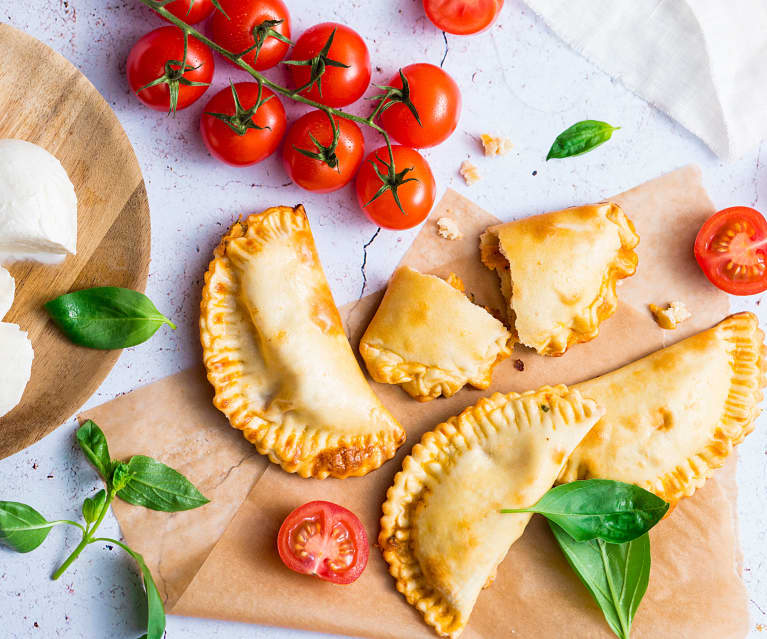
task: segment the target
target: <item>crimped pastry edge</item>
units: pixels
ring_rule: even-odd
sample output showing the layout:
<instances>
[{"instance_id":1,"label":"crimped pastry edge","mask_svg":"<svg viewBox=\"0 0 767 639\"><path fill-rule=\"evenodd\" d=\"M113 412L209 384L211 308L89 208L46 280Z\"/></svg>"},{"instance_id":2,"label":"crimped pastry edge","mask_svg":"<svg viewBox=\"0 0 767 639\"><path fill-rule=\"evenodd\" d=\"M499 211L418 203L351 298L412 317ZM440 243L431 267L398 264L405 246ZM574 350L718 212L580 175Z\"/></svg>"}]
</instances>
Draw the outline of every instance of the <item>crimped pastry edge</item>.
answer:
<instances>
[{"instance_id":1,"label":"crimped pastry edge","mask_svg":"<svg viewBox=\"0 0 767 639\"><path fill-rule=\"evenodd\" d=\"M229 242L247 235L255 248L285 234L298 231L311 232L303 207L299 205L295 209L283 206L273 207L234 223L214 251L214 256L204 277L200 318L200 334L207 377L215 392L213 404L227 416L232 427L242 431L246 439L256 446L257 450L288 472L315 478L362 476L379 467L393 456L405 439L405 432L392 416L392 422L398 428L384 428L379 431L351 438L345 437L326 429L315 429L311 436L268 420L247 402L243 394L238 392L237 380L242 371L242 363L229 358L226 349L216 349L217 343L222 336L217 329L226 324L226 316L238 312L235 296L236 279L226 252Z\"/></svg>"},{"instance_id":2,"label":"crimped pastry edge","mask_svg":"<svg viewBox=\"0 0 767 639\"><path fill-rule=\"evenodd\" d=\"M616 256L604 274L599 292L593 302L574 318L572 325L551 336L541 349L536 349L539 354L550 356L561 356L574 344L587 342L595 338L599 333L599 325L614 313L617 307L617 294L616 287L618 280L634 275L638 262L638 257L634 249L639 243L639 236L633 223L618 204L613 202L602 202L593 206L609 205L610 209L606 214L606 218L617 225L621 244ZM496 270L501 278L500 269L505 267L494 263L492 256L497 252L508 262L498 237L494 230L503 224L487 229L480 238L480 253L483 264L492 270ZM506 315L512 314L509 323L513 317L512 297L506 297ZM514 325L509 327L518 339Z\"/></svg>"},{"instance_id":3,"label":"crimped pastry edge","mask_svg":"<svg viewBox=\"0 0 767 639\"><path fill-rule=\"evenodd\" d=\"M485 439L489 428L499 428L488 418L492 412L518 399L539 395L557 395L563 401L557 402L551 416L563 419L562 410L566 405L578 419L590 415L592 411L601 411L595 401L583 397L579 392L560 384L522 393L494 394L463 410L458 416L452 417L425 434L403 461L402 468L387 491L387 498L383 505L378 544L389 567L390 574L395 578L397 590L423 615L424 619L440 636L455 639L461 634L468 620L459 619L442 593L430 586L411 547L410 514L419 502L418 496L424 488L424 477L438 464L442 470L445 459L450 461L450 450L456 440L460 440L460 446L466 448L471 442ZM512 425L519 431L521 425L515 420ZM491 578L485 588L493 583Z\"/></svg>"}]
</instances>

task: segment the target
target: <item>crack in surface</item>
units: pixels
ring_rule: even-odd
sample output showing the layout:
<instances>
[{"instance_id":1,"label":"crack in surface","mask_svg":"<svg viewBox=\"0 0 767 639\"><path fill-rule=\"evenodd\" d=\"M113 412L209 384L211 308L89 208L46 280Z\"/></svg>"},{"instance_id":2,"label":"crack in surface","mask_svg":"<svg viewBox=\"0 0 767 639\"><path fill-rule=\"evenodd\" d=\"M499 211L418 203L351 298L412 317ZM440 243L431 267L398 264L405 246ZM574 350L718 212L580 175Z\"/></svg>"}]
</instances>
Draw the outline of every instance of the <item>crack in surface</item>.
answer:
<instances>
[{"instance_id":1,"label":"crack in surface","mask_svg":"<svg viewBox=\"0 0 767 639\"><path fill-rule=\"evenodd\" d=\"M756 159L756 163L753 180L752 182L754 190L754 198L752 206L756 207L759 201L759 177L761 165L761 157L764 144L763 140L758 147Z\"/></svg>"},{"instance_id":2,"label":"crack in surface","mask_svg":"<svg viewBox=\"0 0 767 639\"><path fill-rule=\"evenodd\" d=\"M220 479L220 480L211 487L211 489L215 489L222 485L236 469L237 469L244 463L254 457L256 453L248 454L237 463L229 468Z\"/></svg>"},{"instance_id":3,"label":"crack in surface","mask_svg":"<svg viewBox=\"0 0 767 639\"><path fill-rule=\"evenodd\" d=\"M445 31L442 31L445 47L443 56L439 65L441 69L442 68L448 54L449 48L447 37Z\"/></svg>"},{"instance_id":4,"label":"crack in surface","mask_svg":"<svg viewBox=\"0 0 767 639\"><path fill-rule=\"evenodd\" d=\"M378 227L376 231L373 235L363 246L363 258L360 270L362 275L363 281L359 296L357 300L357 304L360 302L365 292L367 285L367 276L366 272L367 260L367 249L370 247L381 231L381 227Z\"/></svg>"}]
</instances>

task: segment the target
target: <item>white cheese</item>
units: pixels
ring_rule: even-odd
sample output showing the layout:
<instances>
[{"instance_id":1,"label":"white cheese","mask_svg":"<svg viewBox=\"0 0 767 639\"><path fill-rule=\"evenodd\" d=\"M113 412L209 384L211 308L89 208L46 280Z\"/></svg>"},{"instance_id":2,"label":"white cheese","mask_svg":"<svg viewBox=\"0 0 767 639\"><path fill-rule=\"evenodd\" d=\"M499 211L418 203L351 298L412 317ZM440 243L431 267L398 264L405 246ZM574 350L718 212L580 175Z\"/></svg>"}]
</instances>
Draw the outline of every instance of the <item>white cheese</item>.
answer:
<instances>
[{"instance_id":1,"label":"white cheese","mask_svg":"<svg viewBox=\"0 0 767 639\"><path fill-rule=\"evenodd\" d=\"M19 403L31 375L31 367L34 355L31 343L26 334L16 324L0 323L0 417L9 412Z\"/></svg>"},{"instance_id":2,"label":"white cheese","mask_svg":"<svg viewBox=\"0 0 767 639\"><path fill-rule=\"evenodd\" d=\"M77 200L73 185L59 160L44 149L26 141L14 139L0 139L0 262L31 259L47 263L57 263L63 260L67 253L75 254L77 235Z\"/></svg>"},{"instance_id":3,"label":"white cheese","mask_svg":"<svg viewBox=\"0 0 767 639\"><path fill-rule=\"evenodd\" d=\"M15 290L15 280L6 269L0 267L0 322L10 309L14 300Z\"/></svg>"},{"instance_id":4,"label":"white cheese","mask_svg":"<svg viewBox=\"0 0 767 639\"><path fill-rule=\"evenodd\" d=\"M437 231L439 236L447 240L455 240L459 239L463 236L457 223L454 219L447 217L442 217L437 220Z\"/></svg>"}]
</instances>

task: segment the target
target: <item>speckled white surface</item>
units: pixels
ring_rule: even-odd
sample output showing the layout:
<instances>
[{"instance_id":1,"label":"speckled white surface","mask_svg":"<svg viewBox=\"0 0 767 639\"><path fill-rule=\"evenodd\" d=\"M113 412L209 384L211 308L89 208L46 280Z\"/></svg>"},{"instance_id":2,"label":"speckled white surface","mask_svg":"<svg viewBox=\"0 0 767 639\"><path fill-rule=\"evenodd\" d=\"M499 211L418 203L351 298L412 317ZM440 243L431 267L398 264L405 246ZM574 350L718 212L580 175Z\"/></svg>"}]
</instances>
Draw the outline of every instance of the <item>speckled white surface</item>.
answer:
<instances>
[{"instance_id":1,"label":"speckled white surface","mask_svg":"<svg viewBox=\"0 0 767 639\"><path fill-rule=\"evenodd\" d=\"M441 189L451 185L503 219L600 199L692 161L702 165L706 187L718 208L741 203L767 209L767 143L731 164L722 164L693 136L568 49L518 0L509 0L499 23L488 33L472 38L448 37L445 67L463 88L464 108L458 131L447 143L426 153ZM136 0L35 0L31 2L0 1L0 18L42 40L71 60L96 86L116 112L135 148L145 176L152 213L152 261L147 294L180 325L176 332L161 330L149 343L127 350L88 405L92 406L191 365L198 358L197 311L202 273L222 231L236 216L276 204L305 203L338 305L357 297L362 285L363 246L377 230L359 213L351 189L329 196L312 196L289 184L277 157L253 168L231 169L209 158L196 131L203 102L179 113L175 120L143 108L129 93L124 76L126 54L135 40L162 22ZM141 584L131 562L120 552L92 546L58 583L48 580L51 571L78 539L58 529L37 552L22 557L0 549L0 636L13 638L40 637L137 637L142 634ZM361 0L288 0L297 33L315 23L328 20L348 22L368 41L375 67L374 82L386 81L399 66L418 61L439 63L445 53L445 39L423 16L420 0L365 2ZM34 446L0 463L0 498L29 502L51 518L74 517L83 497L97 489L94 474L74 445L72 420ZM739 507L746 580L750 593L752 638L767 624L767 579L762 575L767 559L767 487L765 483L767 424L764 419L740 448ZM546 164L543 159L554 136L575 120L598 118L623 126L612 141L588 156ZM170 617L168 637L299 639L306 633L219 622ZM367 286L377 288L383 284L415 232L382 232L367 249ZM474 137L483 131L509 136L516 146L505 159L484 159ZM484 180L468 189L456 172L461 160L470 157L479 167ZM244 75L221 62L217 70L213 91ZM755 310L766 321L759 297L734 301L733 308ZM120 534L111 516L103 527L106 534Z\"/></svg>"}]
</instances>

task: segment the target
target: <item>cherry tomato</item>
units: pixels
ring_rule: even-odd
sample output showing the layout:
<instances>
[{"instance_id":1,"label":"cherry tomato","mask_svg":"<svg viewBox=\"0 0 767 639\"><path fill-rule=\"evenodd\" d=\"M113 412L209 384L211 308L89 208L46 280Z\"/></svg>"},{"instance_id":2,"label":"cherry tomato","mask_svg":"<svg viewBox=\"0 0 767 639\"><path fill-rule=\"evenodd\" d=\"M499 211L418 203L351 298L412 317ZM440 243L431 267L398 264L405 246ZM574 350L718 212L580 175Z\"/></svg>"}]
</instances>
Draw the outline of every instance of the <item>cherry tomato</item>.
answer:
<instances>
[{"instance_id":1,"label":"cherry tomato","mask_svg":"<svg viewBox=\"0 0 767 639\"><path fill-rule=\"evenodd\" d=\"M180 61L183 55L184 39L182 31L174 26L164 26L150 32L141 38L130 51L127 62L127 76L130 87L141 102L156 110L171 110L169 83L164 82L148 88L143 87L164 75L180 78L182 70L178 64L169 64L170 60ZM187 70L183 72L183 80L194 82L211 83L215 66L210 48L190 36L185 63ZM184 109L200 98L207 91L208 85L190 86L179 82L176 110Z\"/></svg>"},{"instance_id":2,"label":"cherry tomato","mask_svg":"<svg viewBox=\"0 0 767 639\"><path fill-rule=\"evenodd\" d=\"M275 94L264 86L262 90L262 104L252 116L252 123L263 128L255 129L247 126L247 114L243 113L255 105L258 99L258 84L254 82L241 82L234 85L241 107L238 114L231 87L225 88L212 97L206 106L200 122L200 128L203 140L212 155L225 163L236 166L250 165L262 161L276 150L285 133L287 127L285 109ZM221 114L232 117L231 124L243 133L236 132L229 123L210 113Z\"/></svg>"},{"instance_id":3,"label":"cherry tomato","mask_svg":"<svg viewBox=\"0 0 767 639\"><path fill-rule=\"evenodd\" d=\"M370 83L371 67L369 52L362 38L355 31L341 24L329 22L313 26L303 33L296 43L289 59L296 61L310 60L319 54L332 34L333 40L327 58L350 66L344 68L330 65L326 65L324 74L320 77L320 87L316 83L301 92L303 96L332 107L341 107L352 103L362 96ZM310 82L311 66L289 65L291 76L296 89Z\"/></svg>"},{"instance_id":4,"label":"cherry tomato","mask_svg":"<svg viewBox=\"0 0 767 639\"><path fill-rule=\"evenodd\" d=\"M751 295L767 290L767 222L761 213L752 208L739 206L721 210L708 219L701 228L696 238L694 246L694 254L699 265L708 279L721 290L736 295Z\"/></svg>"},{"instance_id":5,"label":"cherry tomato","mask_svg":"<svg viewBox=\"0 0 767 639\"><path fill-rule=\"evenodd\" d=\"M465 35L474 34L485 30L491 26L503 7L503 0L423 0L424 8L428 17L432 23L440 29L449 33L459 35Z\"/></svg>"},{"instance_id":6,"label":"cherry tomato","mask_svg":"<svg viewBox=\"0 0 767 639\"><path fill-rule=\"evenodd\" d=\"M349 584L357 580L367 565L369 554L369 545L366 531L357 516L347 509L328 501L311 501L297 508L287 516L278 533L277 545L279 554L284 564L295 572L312 575L337 584Z\"/></svg>"},{"instance_id":7,"label":"cherry tomato","mask_svg":"<svg viewBox=\"0 0 767 639\"><path fill-rule=\"evenodd\" d=\"M436 186L432 172L426 160L414 149L396 145L392 148L396 173L411 168L403 177L404 179L415 178L416 181L406 182L397 188L398 197L405 213L398 207L390 189L371 202L382 184L373 167L374 160L379 171L384 175L388 173L389 154L386 146L379 148L366 158L357 176L356 183L356 191L359 204L370 220L381 227L398 230L411 228L424 220L430 212L435 199Z\"/></svg>"},{"instance_id":8,"label":"cherry tomato","mask_svg":"<svg viewBox=\"0 0 767 639\"><path fill-rule=\"evenodd\" d=\"M209 17L216 7L211 0L175 0L164 7L174 15L188 24L195 24Z\"/></svg>"},{"instance_id":9,"label":"cherry tomato","mask_svg":"<svg viewBox=\"0 0 767 639\"><path fill-rule=\"evenodd\" d=\"M331 163L338 162L334 167L318 159L309 157L299 151L301 149L323 155L323 151L314 144L312 137L324 147L328 147L333 139L333 131L328 115L318 109L304 115L295 122L288 132L283 149L283 159L286 171L297 185L307 190L322 193L326 193L340 189L353 179L363 159L364 143L362 132L357 124L349 120L336 117L335 121L339 134L338 144L335 151L335 159L331 156Z\"/></svg>"},{"instance_id":10,"label":"cherry tomato","mask_svg":"<svg viewBox=\"0 0 767 639\"><path fill-rule=\"evenodd\" d=\"M451 135L457 126L461 111L461 93L455 81L439 67L426 63L408 65L402 71L408 81L410 98L420 118L421 126L408 107L402 103L396 103L382 112L380 118L383 128L393 136L401 144L416 148L430 147L441 143ZM390 81L390 86L401 89L404 85L398 72Z\"/></svg>"},{"instance_id":11,"label":"cherry tomato","mask_svg":"<svg viewBox=\"0 0 767 639\"><path fill-rule=\"evenodd\" d=\"M247 50L255 44L253 29L268 20L282 20L280 24L270 28L289 40L291 35L290 16L287 8L282 0L220 0L220 4L227 16L217 10L209 24L212 40L230 51L239 52ZM289 44L269 34L265 39L257 57L255 50L244 56L244 60L259 71L271 68L284 58L289 48Z\"/></svg>"}]
</instances>

